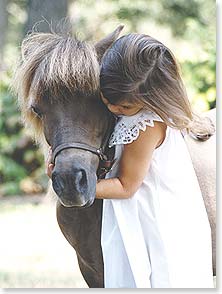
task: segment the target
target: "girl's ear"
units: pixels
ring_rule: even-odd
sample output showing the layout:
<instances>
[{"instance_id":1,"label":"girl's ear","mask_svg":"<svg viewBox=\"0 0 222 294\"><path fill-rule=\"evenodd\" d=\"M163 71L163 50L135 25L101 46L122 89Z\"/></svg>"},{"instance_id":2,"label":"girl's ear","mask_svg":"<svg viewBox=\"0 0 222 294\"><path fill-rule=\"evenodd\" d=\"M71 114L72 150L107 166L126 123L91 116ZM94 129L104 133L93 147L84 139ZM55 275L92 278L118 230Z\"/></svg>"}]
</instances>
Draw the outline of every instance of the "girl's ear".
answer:
<instances>
[{"instance_id":1,"label":"girl's ear","mask_svg":"<svg viewBox=\"0 0 222 294\"><path fill-rule=\"evenodd\" d=\"M105 52L113 43L118 37L124 26L125 25L119 25L114 31L104 38L95 44L95 47L97 54L99 62L99 64Z\"/></svg>"}]
</instances>

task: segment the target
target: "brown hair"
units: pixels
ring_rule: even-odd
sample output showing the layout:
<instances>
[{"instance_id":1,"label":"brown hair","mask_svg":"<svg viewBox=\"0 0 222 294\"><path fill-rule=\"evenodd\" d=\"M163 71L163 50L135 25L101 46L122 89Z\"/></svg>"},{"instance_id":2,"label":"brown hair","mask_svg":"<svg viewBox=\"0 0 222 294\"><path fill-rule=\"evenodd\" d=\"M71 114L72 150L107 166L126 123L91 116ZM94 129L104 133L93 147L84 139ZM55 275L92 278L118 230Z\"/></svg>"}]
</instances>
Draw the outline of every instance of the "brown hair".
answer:
<instances>
[{"instance_id":1,"label":"brown hair","mask_svg":"<svg viewBox=\"0 0 222 294\"><path fill-rule=\"evenodd\" d=\"M165 45L153 38L147 35L134 33L126 35L118 39L107 52L104 56L102 60L100 75L100 84L101 90L105 98L112 104L117 104L125 100L134 103L142 103L144 107L158 114L168 126L182 130L185 129L199 135L199 139L205 139L213 134L214 128L209 119L200 117L192 111L180 73L179 67L173 54Z\"/></svg>"}]
</instances>

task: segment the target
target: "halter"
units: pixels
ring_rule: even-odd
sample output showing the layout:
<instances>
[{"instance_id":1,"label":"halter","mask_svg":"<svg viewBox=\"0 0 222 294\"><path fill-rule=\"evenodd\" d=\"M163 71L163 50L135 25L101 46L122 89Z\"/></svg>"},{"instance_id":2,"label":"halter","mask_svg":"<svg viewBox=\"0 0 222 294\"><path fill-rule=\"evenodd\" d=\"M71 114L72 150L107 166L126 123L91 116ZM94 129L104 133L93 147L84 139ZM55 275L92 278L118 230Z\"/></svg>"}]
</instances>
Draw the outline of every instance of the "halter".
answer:
<instances>
[{"instance_id":1,"label":"halter","mask_svg":"<svg viewBox=\"0 0 222 294\"><path fill-rule=\"evenodd\" d=\"M110 122L102 143L100 147L98 148L89 145L84 143L76 142L64 143L59 145L53 150L52 155L52 163L55 164L55 160L58 154L63 150L72 148L75 149L79 149L83 150L88 151L98 156L100 161L99 162L99 166L97 170L97 177L100 179L104 178L106 174L110 171L115 161L114 158L114 149L107 146L111 130L112 126L113 128L113 124L114 123ZM106 152L107 154L104 153Z\"/></svg>"}]
</instances>

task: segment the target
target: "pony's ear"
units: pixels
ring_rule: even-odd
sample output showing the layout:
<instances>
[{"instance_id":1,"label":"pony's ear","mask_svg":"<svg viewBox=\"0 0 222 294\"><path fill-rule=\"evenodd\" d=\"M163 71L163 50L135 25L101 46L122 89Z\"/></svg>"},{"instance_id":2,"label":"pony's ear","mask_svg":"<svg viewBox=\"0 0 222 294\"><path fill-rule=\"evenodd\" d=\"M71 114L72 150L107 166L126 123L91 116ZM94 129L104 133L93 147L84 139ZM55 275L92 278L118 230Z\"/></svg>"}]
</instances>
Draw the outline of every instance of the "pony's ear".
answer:
<instances>
[{"instance_id":1,"label":"pony's ear","mask_svg":"<svg viewBox=\"0 0 222 294\"><path fill-rule=\"evenodd\" d=\"M105 52L113 43L118 37L124 26L125 25L119 25L114 31L104 38L95 44L95 47L97 54L99 62L100 62Z\"/></svg>"}]
</instances>

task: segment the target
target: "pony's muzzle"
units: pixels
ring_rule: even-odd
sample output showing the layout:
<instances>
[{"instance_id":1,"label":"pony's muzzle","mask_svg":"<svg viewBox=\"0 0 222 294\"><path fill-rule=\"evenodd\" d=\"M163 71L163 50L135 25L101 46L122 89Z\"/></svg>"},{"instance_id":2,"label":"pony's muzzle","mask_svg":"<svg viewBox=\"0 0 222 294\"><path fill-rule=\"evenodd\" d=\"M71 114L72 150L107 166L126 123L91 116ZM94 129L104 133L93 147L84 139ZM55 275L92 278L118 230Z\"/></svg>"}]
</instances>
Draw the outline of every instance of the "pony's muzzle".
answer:
<instances>
[{"instance_id":1,"label":"pony's muzzle","mask_svg":"<svg viewBox=\"0 0 222 294\"><path fill-rule=\"evenodd\" d=\"M75 206L76 207L83 207L88 206L92 204L91 195L89 197L89 182L86 171L83 169L77 169L73 167L69 172L63 173L56 170L56 167L52 174L52 185L55 192L58 196L61 202L64 206L71 207Z\"/></svg>"}]
</instances>

